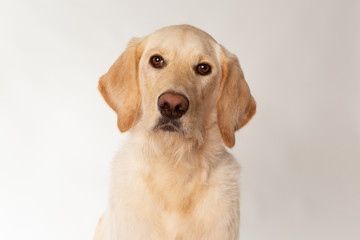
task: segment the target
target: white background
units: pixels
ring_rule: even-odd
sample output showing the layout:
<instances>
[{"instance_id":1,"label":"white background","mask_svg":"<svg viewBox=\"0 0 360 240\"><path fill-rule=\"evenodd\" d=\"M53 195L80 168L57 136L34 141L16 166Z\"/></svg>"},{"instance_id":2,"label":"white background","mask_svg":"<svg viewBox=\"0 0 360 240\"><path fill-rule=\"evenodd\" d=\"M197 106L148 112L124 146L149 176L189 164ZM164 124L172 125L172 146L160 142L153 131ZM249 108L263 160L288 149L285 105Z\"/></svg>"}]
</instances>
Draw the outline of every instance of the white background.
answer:
<instances>
[{"instance_id":1,"label":"white background","mask_svg":"<svg viewBox=\"0 0 360 240\"><path fill-rule=\"evenodd\" d=\"M238 56L253 94L258 104L258 111L251 123L237 133L237 143L232 151L242 165L241 184L241 240L317 240L360 239L360 73L360 16L360 1L273 0L209 1L105 1L65 0L61 1L37 0L30 1L0 0L0 239L8 240L19 239L54 240L91 239L98 219L106 207L110 162L124 136L119 133L116 126L116 116L103 100L97 90L97 80L111 65L124 49L130 37L146 35L163 26L184 23L192 24L206 31Z\"/></svg>"}]
</instances>

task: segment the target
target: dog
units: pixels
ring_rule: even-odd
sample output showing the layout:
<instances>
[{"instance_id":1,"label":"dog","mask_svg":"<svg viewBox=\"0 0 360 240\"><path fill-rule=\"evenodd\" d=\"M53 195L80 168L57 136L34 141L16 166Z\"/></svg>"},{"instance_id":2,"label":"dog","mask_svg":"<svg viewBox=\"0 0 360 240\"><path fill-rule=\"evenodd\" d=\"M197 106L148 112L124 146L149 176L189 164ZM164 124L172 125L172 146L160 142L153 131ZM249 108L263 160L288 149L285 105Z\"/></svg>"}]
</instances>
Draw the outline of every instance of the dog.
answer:
<instances>
[{"instance_id":1,"label":"dog","mask_svg":"<svg viewBox=\"0 0 360 240\"><path fill-rule=\"evenodd\" d=\"M98 88L106 102L117 114L117 126L121 132L129 132L127 141L116 155L112 163L111 178L108 207L99 221L94 240L234 240L239 238L239 189L238 184L239 164L224 146L233 147L235 143L235 132L246 124L256 112L256 105L236 56L219 44L207 33L190 25L177 25L163 28L142 38L135 38L130 41L126 49L110 68L107 73L100 78Z\"/></svg>"}]
</instances>

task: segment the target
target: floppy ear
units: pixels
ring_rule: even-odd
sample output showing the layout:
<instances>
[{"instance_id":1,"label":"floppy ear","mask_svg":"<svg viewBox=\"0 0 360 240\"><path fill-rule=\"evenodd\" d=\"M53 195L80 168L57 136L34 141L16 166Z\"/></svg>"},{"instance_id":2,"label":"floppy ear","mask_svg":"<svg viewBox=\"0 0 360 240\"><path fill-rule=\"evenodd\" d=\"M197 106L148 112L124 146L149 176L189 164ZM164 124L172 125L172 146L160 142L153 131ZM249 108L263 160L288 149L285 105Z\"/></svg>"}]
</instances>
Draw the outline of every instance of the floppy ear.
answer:
<instances>
[{"instance_id":1,"label":"floppy ear","mask_svg":"<svg viewBox=\"0 0 360 240\"><path fill-rule=\"evenodd\" d=\"M248 85L244 78L244 76L237 57L223 48L224 55L222 61L222 80L220 88L220 92L217 101L217 118L218 124L223 141L228 148L234 147L235 142L235 137L234 133L248 122L256 112L256 103L250 92Z\"/></svg>"},{"instance_id":2,"label":"floppy ear","mask_svg":"<svg viewBox=\"0 0 360 240\"><path fill-rule=\"evenodd\" d=\"M140 39L133 38L129 43L126 49L110 68L108 72L101 77L99 81L98 88L107 103L117 114L118 118L117 125L121 132L125 132L133 126L137 116L140 104L140 95L138 77L138 63L141 57L142 52L140 51L139 47Z\"/></svg>"}]
</instances>

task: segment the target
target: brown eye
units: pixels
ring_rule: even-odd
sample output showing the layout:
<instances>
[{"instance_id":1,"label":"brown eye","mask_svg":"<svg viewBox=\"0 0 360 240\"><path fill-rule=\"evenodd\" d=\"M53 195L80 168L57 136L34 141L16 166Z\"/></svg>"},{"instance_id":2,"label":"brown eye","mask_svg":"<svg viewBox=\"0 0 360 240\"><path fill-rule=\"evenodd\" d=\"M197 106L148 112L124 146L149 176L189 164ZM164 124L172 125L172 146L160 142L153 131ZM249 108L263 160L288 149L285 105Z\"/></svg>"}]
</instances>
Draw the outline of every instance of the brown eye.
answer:
<instances>
[{"instance_id":1,"label":"brown eye","mask_svg":"<svg viewBox=\"0 0 360 240\"><path fill-rule=\"evenodd\" d=\"M154 55L156 56L152 56L150 59L150 62L153 67L156 68L160 68L164 67L165 63L164 59L160 56L158 55Z\"/></svg>"},{"instance_id":2,"label":"brown eye","mask_svg":"<svg viewBox=\"0 0 360 240\"><path fill-rule=\"evenodd\" d=\"M207 75L211 73L211 67L207 64L199 64L198 66L197 64L196 71L197 73L201 75Z\"/></svg>"}]
</instances>

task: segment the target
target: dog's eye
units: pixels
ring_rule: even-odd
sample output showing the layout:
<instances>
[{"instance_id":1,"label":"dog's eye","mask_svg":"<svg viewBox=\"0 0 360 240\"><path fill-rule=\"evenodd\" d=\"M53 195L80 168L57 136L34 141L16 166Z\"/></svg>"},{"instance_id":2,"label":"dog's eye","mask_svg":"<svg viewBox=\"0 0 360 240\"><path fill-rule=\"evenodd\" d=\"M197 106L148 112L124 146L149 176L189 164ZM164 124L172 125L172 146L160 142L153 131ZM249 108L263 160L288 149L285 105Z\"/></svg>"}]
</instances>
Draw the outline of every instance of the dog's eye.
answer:
<instances>
[{"instance_id":1,"label":"dog's eye","mask_svg":"<svg viewBox=\"0 0 360 240\"><path fill-rule=\"evenodd\" d=\"M207 75L211 73L211 67L207 64L199 64L198 66L197 64L196 71L197 73L201 75Z\"/></svg>"},{"instance_id":2,"label":"dog's eye","mask_svg":"<svg viewBox=\"0 0 360 240\"><path fill-rule=\"evenodd\" d=\"M161 56L157 55L154 56L153 55L150 59L150 62L153 67L156 68L161 68L165 66L165 62L163 58Z\"/></svg>"}]
</instances>

